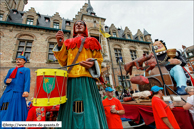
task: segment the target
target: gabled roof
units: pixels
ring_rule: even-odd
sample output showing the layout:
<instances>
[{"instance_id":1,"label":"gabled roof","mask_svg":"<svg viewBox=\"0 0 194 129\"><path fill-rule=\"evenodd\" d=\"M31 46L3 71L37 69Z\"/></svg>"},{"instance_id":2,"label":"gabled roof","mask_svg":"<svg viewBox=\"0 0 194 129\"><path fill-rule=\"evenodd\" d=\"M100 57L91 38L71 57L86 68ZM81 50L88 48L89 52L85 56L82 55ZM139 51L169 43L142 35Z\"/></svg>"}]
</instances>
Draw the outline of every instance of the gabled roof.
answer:
<instances>
[{"instance_id":1,"label":"gabled roof","mask_svg":"<svg viewBox=\"0 0 194 129\"><path fill-rule=\"evenodd\" d=\"M16 9L12 9L11 11L10 9L10 13L8 17L7 22L18 23L22 24L23 19L22 17L25 12L23 11L17 11ZM39 15L37 23L37 25L35 26L39 27L43 27L50 28L50 23L51 25L50 18L53 16L44 15L37 13L38 17ZM70 21L72 20L64 19L63 20L62 29L64 30L66 27L66 21ZM48 19L48 22L46 22L46 19ZM15 15L14 12L17 12Z\"/></svg>"},{"instance_id":2,"label":"gabled roof","mask_svg":"<svg viewBox=\"0 0 194 129\"><path fill-rule=\"evenodd\" d=\"M149 34L144 28L144 36L149 35L151 36L151 34Z\"/></svg>"}]
</instances>

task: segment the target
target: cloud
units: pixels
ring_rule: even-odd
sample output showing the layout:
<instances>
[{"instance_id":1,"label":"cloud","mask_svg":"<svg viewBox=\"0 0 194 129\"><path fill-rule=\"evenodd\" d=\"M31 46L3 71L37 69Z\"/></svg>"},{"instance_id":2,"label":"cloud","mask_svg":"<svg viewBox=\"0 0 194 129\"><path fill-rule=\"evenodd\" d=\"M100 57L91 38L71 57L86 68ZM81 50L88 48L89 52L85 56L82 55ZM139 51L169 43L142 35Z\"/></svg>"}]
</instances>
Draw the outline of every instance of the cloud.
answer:
<instances>
[{"instance_id":1,"label":"cloud","mask_svg":"<svg viewBox=\"0 0 194 129\"><path fill-rule=\"evenodd\" d=\"M105 24L109 26L113 23L117 27L122 27L123 29L127 26L131 31L134 36L139 28L143 33L143 27L152 35L152 39L160 39L166 42L168 48L174 48L180 49L183 44L187 47L193 45L193 1L91 1L91 4L97 16L101 17L106 18ZM82 7L86 1L29 1L25 8L27 11L30 7L34 7L36 11L42 14L52 16L58 11L61 17L68 18L72 20L78 12Z\"/></svg>"}]
</instances>

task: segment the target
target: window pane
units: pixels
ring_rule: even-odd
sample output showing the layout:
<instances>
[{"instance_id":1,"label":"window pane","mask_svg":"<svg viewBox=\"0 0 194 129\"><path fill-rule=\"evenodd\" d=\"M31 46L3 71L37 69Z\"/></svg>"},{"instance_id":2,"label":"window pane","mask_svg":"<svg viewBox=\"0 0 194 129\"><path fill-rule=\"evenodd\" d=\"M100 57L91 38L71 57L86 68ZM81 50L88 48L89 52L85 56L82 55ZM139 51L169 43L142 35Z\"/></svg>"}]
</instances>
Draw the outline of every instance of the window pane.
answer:
<instances>
[{"instance_id":1,"label":"window pane","mask_svg":"<svg viewBox=\"0 0 194 129\"><path fill-rule=\"evenodd\" d=\"M118 53L121 53L121 50L118 49Z\"/></svg>"},{"instance_id":2,"label":"window pane","mask_svg":"<svg viewBox=\"0 0 194 129\"><path fill-rule=\"evenodd\" d=\"M50 60L54 60L54 55L53 54L49 54L48 59Z\"/></svg>"},{"instance_id":3,"label":"window pane","mask_svg":"<svg viewBox=\"0 0 194 129\"><path fill-rule=\"evenodd\" d=\"M32 46L32 42L27 42L27 46Z\"/></svg>"},{"instance_id":4,"label":"window pane","mask_svg":"<svg viewBox=\"0 0 194 129\"><path fill-rule=\"evenodd\" d=\"M24 49L24 47L20 47L19 45L18 50L19 51L23 51Z\"/></svg>"},{"instance_id":5,"label":"window pane","mask_svg":"<svg viewBox=\"0 0 194 129\"><path fill-rule=\"evenodd\" d=\"M116 33L114 31L113 33L113 37L116 37Z\"/></svg>"},{"instance_id":6,"label":"window pane","mask_svg":"<svg viewBox=\"0 0 194 129\"><path fill-rule=\"evenodd\" d=\"M54 28L58 29L59 27L59 23L53 23L53 28Z\"/></svg>"},{"instance_id":7,"label":"window pane","mask_svg":"<svg viewBox=\"0 0 194 129\"><path fill-rule=\"evenodd\" d=\"M49 52L52 52L53 49L51 48L49 48Z\"/></svg>"},{"instance_id":8,"label":"window pane","mask_svg":"<svg viewBox=\"0 0 194 129\"><path fill-rule=\"evenodd\" d=\"M119 54L115 53L115 56L118 57L118 55Z\"/></svg>"},{"instance_id":9,"label":"window pane","mask_svg":"<svg viewBox=\"0 0 194 129\"><path fill-rule=\"evenodd\" d=\"M30 59L30 53L29 52L25 52L24 56L28 59Z\"/></svg>"},{"instance_id":10,"label":"window pane","mask_svg":"<svg viewBox=\"0 0 194 129\"><path fill-rule=\"evenodd\" d=\"M54 44L49 44L49 48L54 48Z\"/></svg>"},{"instance_id":11,"label":"window pane","mask_svg":"<svg viewBox=\"0 0 194 129\"><path fill-rule=\"evenodd\" d=\"M129 79L129 76L126 76L126 79Z\"/></svg>"},{"instance_id":12,"label":"window pane","mask_svg":"<svg viewBox=\"0 0 194 129\"><path fill-rule=\"evenodd\" d=\"M25 46L25 42L24 41L20 41L19 46Z\"/></svg>"},{"instance_id":13,"label":"window pane","mask_svg":"<svg viewBox=\"0 0 194 129\"><path fill-rule=\"evenodd\" d=\"M119 56L122 57L122 55L123 54L119 53Z\"/></svg>"},{"instance_id":14,"label":"window pane","mask_svg":"<svg viewBox=\"0 0 194 129\"><path fill-rule=\"evenodd\" d=\"M117 49L114 49L115 54L117 51Z\"/></svg>"},{"instance_id":15,"label":"window pane","mask_svg":"<svg viewBox=\"0 0 194 129\"><path fill-rule=\"evenodd\" d=\"M33 25L33 19L27 19L27 24L29 25Z\"/></svg>"},{"instance_id":16,"label":"window pane","mask_svg":"<svg viewBox=\"0 0 194 129\"><path fill-rule=\"evenodd\" d=\"M118 80L121 80L121 78L122 77L118 76Z\"/></svg>"},{"instance_id":17,"label":"window pane","mask_svg":"<svg viewBox=\"0 0 194 129\"><path fill-rule=\"evenodd\" d=\"M122 85L122 84L119 80L119 85L123 86Z\"/></svg>"},{"instance_id":18,"label":"window pane","mask_svg":"<svg viewBox=\"0 0 194 129\"><path fill-rule=\"evenodd\" d=\"M26 51L25 49L26 52L31 52L31 48L30 47L26 47Z\"/></svg>"},{"instance_id":19,"label":"window pane","mask_svg":"<svg viewBox=\"0 0 194 129\"><path fill-rule=\"evenodd\" d=\"M0 21L4 20L3 19L3 15L1 13L0 15Z\"/></svg>"},{"instance_id":20,"label":"window pane","mask_svg":"<svg viewBox=\"0 0 194 129\"><path fill-rule=\"evenodd\" d=\"M16 58L21 55L21 52L17 52L16 57Z\"/></svg>"}]
</instances>

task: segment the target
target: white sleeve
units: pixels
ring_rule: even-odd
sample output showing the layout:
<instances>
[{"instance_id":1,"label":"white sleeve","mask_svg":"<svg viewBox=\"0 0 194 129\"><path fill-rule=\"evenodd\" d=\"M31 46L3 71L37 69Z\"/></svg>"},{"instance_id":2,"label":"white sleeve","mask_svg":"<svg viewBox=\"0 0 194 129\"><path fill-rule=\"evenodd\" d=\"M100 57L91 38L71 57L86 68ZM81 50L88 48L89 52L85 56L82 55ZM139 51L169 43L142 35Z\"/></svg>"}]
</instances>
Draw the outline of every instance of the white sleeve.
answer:
<instances>
[{"instance_id":1,"label":"white sleeve","mask_svg":"<svg viewBox=\"0 0 194 129\"><path fill-rule=\"evenodd\" d=\"M189 97L188 96L187 103L188 103L194 106L194 95L193 95Z\"/></svg>"}]
</instances>

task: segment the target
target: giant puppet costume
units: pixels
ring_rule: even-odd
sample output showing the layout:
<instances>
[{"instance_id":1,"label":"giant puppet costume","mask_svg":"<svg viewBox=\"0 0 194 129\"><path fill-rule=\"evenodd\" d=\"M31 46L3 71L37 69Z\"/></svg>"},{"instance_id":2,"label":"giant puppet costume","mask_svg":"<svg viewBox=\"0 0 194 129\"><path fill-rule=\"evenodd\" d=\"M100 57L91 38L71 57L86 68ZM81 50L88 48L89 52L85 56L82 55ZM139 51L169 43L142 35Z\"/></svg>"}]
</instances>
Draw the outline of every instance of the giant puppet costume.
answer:
<instances>
[{"instance_id":1,"label":"giant puppet costume","mask_svg":"<svg viewBox=\"0 0 194 129\"><path fill-rule=\"evenodd\" d=\"M108 128L105 115L100 96L96 83L94 79L90 74L88 70L90 68L94 65L94 62L88 61L92 59L97 59L100 68L103 59L101 52L100 53L101 47L98 41L94 38L88 36L88 31L85 22L81 21L78 21L74 23L73 36L75 38L68 39L64 42L63 32L59 31L56 35L58 45L53 49L55 56L61 66L71 65L80 47L82 40L86 37L83 48L76 62L81 64L74 66L68 75L67 94L67 101L65 104L61 104L57 121L62 121L62 128L69 128L67 129L76 128ZM76 105L77 103L81 103L81 110L76 112L75 108L80 105ZM62 39L62 41L59 40Z\"/></svg>"},{"instance_id":2,"label":"giant puppet costume","mask_svg":"<svg viewBox=\"0 0 194 129\"><path fill-rule=\"evenodd\" d=\"M27 108L25 97L28 97L28 94L30 90L30 69L25 67L24 66L25 62L27 62L27 59L24 57L26 56L18 56L16 59L16 64L17 64L16 68L13 68L9 70L4 82L7 86L0 100L0 127L2 123L2 121L24 121L26 120L28 111Z\"/></svg>"},{"instance_id":3,"label":"giant puppet costume","mask_svg":"<svg viewBox=\"0 0 194 129\"><path fill-rule=\"evenodd\" d=\"M187 94L185 90L186 86L187 86L186 81L187 83L187 79L184 72L182 67L180 66L185 66L186 64L186 63L185 59L184 59L179 51L176 52L176 56L172 59L170 59L167 55L166 51L167 49L165 44L162 40L158 41L158 39L156 39L153 45L159 47L157 48L159 49L155 50L159 63L166 61L169 61L170 63L170 64L166 66L166 68L170 73L170 74L176 82L177 86L177 90L176 92L180 95L182 95Z\"/></svg>"}]
</instances>

